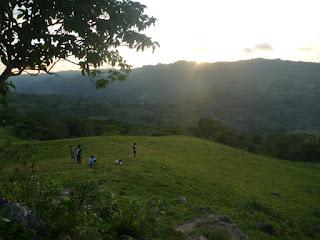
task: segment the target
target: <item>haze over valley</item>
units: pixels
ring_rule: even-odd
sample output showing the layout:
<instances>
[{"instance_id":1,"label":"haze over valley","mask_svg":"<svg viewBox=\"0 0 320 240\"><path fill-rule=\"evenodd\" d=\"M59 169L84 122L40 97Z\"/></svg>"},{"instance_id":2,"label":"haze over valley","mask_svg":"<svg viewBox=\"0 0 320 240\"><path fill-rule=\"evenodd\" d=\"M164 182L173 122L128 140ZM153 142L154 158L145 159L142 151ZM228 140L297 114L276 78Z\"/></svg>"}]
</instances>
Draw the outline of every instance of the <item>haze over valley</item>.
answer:
<instances>
[{"instance_id":1,"label":"haze over valley","mask_svg":"<svg viewBox=\"0 0 320 240\"><path fill-rule=\"evenodd\" d=\"M63 95L102 101L116 102L123 105L127 104L165 106L171 106L170 112L180 120L184 118L183 125L195 125L200 117L211 117L240 130L249 131L261 131L270 130L275 131L316 129L320 127L320 106L314 103L320 101L320 64L315 63L297 62L277 60L256 59L234 62L205 63L199 64L192 62L180 61L173 64L162 64L134 69L127 81L111 83L106 89L96 90L95 86L88 79L73 71L59 73L59 77L47 75L42 75L36 78L26 75L17 77L13 81L16 86L16 93L51 95Z\"/></svg>"}]
</instances>

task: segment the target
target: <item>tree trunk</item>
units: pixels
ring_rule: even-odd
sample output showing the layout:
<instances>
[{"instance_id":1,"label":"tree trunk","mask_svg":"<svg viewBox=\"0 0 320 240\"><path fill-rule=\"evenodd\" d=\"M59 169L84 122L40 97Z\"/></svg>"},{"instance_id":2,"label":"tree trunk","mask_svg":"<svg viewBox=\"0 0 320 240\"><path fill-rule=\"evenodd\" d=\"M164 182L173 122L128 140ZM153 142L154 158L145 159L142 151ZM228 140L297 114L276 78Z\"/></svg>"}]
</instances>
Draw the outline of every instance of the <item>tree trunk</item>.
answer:
<instances>
[{"instance_id":1,"label":"tree trunk","mask_svg":"<svg viewBox=\"0 0 320 240\"><path fill-rule=\"evenodd\" d=\"M0 76L0 96L5 97L6 97L7 93L9 92L9 88L6 83L6 81L11 75L11 70L10 68L6 68L2 73Z\"/></svg>"}]
</instances>

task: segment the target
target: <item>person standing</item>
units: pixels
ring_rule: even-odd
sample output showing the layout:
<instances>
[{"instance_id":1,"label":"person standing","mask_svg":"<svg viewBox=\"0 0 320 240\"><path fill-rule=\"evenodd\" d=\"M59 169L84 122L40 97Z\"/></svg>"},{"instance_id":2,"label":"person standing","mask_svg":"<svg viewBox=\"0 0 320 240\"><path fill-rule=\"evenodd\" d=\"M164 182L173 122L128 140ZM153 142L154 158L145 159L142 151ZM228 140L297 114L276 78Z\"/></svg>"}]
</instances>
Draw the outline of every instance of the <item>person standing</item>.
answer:
<instances>
[{"instance_id":1,"label":"person standing","mask_svg":"<svg viewBox=\"0 0 320 240\"><path fill-rule=\"evenodd\" d=\"M132 158L135 159L137 152L137 144L135 143L133 143L132 148Z\"/></svg>"},{"instance_id":2,"label":"person standing","mask_svg":"<svg viewBox=\"0 0 320 240\"><path fill-rule=\"evenodd\" d=\"M81 161L81 157L82 149L80 145L78 145L76 149L76 157L77 163L79 163L80 165Z\"/></svg>"},{"instance_id":3,"label":"person standing","mask_svg":"<svg viewBox=\"0 0 320 240\"><path fill-rule=\"evenodd\" d=\"M76 159L75 154L75 149L73 145L70 145L70 150L69 148L70 156L72 161L75 162Z\"/></svg>"}]
</instances>

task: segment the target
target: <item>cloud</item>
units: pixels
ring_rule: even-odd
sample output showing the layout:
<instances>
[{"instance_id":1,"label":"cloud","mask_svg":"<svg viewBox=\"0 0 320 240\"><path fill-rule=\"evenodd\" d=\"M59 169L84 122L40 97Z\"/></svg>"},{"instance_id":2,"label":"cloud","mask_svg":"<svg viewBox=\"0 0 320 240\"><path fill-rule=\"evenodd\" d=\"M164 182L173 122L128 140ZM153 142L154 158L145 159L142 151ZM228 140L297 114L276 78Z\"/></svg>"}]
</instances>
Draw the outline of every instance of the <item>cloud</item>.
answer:
<instances>
[{"instance_id":1,"label":"cloud","mask_svg":"<svg viewBox=\"0 0 320 240\"><path fill-rule=\"evenodd\" d=\"M262 43L264 44L259 44L254 47L254 50L257 51L262 51L269 50L267 51L273 50L272 46L271 45L267 43Z\"/></svg>"},{"instance_id":2,"label":"cloud","mask_svg":"<svg viewBox=\"0 0 320 240\"><path fill-rule=\"evenodd\" d=\"M297 48L298 51L311 51L314 49L310 48Z\"/></svg>"},{"instance_id":3,"label":"cloud","mask_svg":"<svg viewBox=\"0 0 320 240\"><path fill-rule=\"evenodd\" d=\"M246 48L245 47L244 52L248 53L252 53L253 51L254 50L250 48Z\"/></svg>"},{"instance_id":4,"label":"cloud","mask_svg":"<svg viewBox=\"0 0 320 240\"><path fill-rule=\"evenodd\" d=\"M248 53L252 53L256 51L272 51L273 49L273 48L270 44L266 43L261 43L263 44L259 44L255 46L252 48L246 48L245 47L244 52Z\"/></svg>"},{"instance_id":5,"label":"cloud","mask_svg":"<svg viewBox=\"0 0 320 240\"><path fill-rule=\"evenodd\" d=\"M206 53L210 50L206 47L200 47L196 49L196 52L199 53Z\"/></svg>"}]
</instances>

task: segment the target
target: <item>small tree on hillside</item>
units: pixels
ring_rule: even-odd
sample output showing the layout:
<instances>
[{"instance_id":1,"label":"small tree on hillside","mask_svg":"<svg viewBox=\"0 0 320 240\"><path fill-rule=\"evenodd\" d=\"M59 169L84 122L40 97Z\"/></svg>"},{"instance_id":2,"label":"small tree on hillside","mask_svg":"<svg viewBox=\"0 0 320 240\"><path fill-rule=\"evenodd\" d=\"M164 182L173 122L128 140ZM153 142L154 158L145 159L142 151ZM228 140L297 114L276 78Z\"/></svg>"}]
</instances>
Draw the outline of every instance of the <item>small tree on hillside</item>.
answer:
<instances>
[{"instance_id":1,"label":"small tree on hillside","mask_svg":"<svg viewBox=\"0 0 320 240\"><path fill-rule=\"evenodd\" d=\"M145 6L129 0L0 0L0 59L5 68L0 77L0 96L6 96L12 84L7 81L9 77L18 75L24 72L32 74L38 74L42 72L49 73L58 61L62 59L69 61L71 56L77 60L72 62L78 64L83 74L88 76L95 83L97 88L105 87L110 82L123 79L130 70L130 65L119 55L118 48L124 46L138 50L143 50L150 47L154 49L159 44L141 32L155 23L156 19L144 14ZM112 67L107 76L101 77L101 72L96 69L106 63Z\"/></svg>"}]
</instances>

